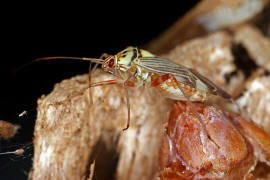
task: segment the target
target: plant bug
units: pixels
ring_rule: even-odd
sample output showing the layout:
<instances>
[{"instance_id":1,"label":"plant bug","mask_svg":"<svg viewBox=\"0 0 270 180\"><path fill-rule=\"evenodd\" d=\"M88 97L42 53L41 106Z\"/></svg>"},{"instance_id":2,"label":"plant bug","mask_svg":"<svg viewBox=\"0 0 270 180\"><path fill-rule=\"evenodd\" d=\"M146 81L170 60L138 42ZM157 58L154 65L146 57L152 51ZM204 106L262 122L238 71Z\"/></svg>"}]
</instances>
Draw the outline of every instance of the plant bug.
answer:
<instances>
[{"instance_id":1,"label":"plant bug","mask_svg":"<svg viewBox=\"0 0 270 180\"><path fill-rule=\"evenodd\" d=\"M106 55L105 60L101 58L97 59L93 58L67 57L46 57L37 59L33 62L37 61L63 59L84 60L96 63L95 67L92 69L96 69L97 65L100 64L103 71L112 74L117 77L117 80L110 80L99 82L91 83L91 64L89 70L89 88L97 86L121 84L125 87L127 103L128 115L127 126L123 130L129 129L130 119L130 107L128 91L127 87L136 87L143 86L147 88L156 88L160 92L162 96L175 100L188 101L203 127L206 134L208 135L206 128L201 119L192 102L196 101L203 102L209 98L209 95L218 95L233 102L234 102L231 96L208 79L194 70L172 62L160 57L156 56L145 50L134 47L128 47L115 55Z\"/></svg>"}]
</instances>

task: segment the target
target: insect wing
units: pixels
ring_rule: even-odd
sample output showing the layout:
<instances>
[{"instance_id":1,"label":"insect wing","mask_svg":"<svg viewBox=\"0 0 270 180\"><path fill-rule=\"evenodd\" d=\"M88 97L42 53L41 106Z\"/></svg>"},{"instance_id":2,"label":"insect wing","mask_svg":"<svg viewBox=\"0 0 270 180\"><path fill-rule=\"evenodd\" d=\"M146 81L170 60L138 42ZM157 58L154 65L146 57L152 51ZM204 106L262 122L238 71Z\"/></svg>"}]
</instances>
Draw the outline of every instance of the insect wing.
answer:
<instances>
[{"instance_id":1,"label":"insect wing","mask_svg":"<svg viewBox=\"0 0 270 180\"><path fill-rule=\"evenodd\" d=\"M177 80L184 83L189 85L195 88L197 88L197 83L198 81L205 86L214 94L216 94L226 99L230 99L231 97L230 95L216 85L211 81L198 73L193 72L189 69L185 67L163 59L159 57L143 57L141 58L140 59L139 66L143 67L152 72L153 72L161 74L170 74L174 75Z\"/></svg>"},{"instance_id":2,"label":"insect wing","mask_svg":"<svg viewBox=\"0 0 270 180\"><path fill-rule=\"evenodd\" d=\"M178 81L186 84L192 87L196 88L196 76L194 76L192 72L187 68L185 67L174 63L163 59L159 57L142 57L141 59L140 57L139 63L138 65L152 72L159 74L170 74L174 76Z\"/></svg>"},{"instance_id":3,"label":"insect wing","mask_svg":"<svg viewBox=\"0 0 270 180\"><path fill-rule=\"evenodd\" d=\"M232 98L231 95L226 92L220 88L211 81L205 77L197 73L194 73L198 79L199 79L207 85L210 90L214 93L215 93L220 96L226 99L230 99Z\"/></svg>"}]
</instances>

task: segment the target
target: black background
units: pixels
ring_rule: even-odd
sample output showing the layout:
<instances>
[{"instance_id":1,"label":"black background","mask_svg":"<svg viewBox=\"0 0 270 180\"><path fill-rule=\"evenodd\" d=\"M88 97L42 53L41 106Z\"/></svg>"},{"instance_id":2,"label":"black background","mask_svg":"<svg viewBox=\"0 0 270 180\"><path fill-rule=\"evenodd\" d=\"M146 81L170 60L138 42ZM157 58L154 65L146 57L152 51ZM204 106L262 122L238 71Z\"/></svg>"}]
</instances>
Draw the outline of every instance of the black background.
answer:
<instances>
[{"instance_id":1,"label":"black background","mask_svg":"<svg viewBox=\"0 0 270 180\"><path fill-rule=\"evenodd\" d=\"M131 1L126 1L122 3L109 3L102 0L100 4L88 3L68 3L66 2L62 4L46 3L35 4L31 3L11 4L1 7L7 11L2 11L1 16L1 31L0 81L1 85L0 100L0 119L21 125L20 131L12 140L4 141L0 140L0 152L17 149L22 144L31 142L35 117L36 100L43 94L48 94L52 89L55 83L78 74L88 73L88 62L68 61L41 62L26 68L14 74L13 70L20 65L40 57L53 56L65 56L98 57L103 53L115 54L127 46L140 46L148 42L165 30L187 11L194 6L197 1L193 0L187 3L159 2L147 5L143 2ZM0 179L26 179L25 171L27 173L31 166L32 151L28 150L25 156L19 158L11 155L7 156L0 156ZM24 110L28 110L28 115L21 118L17 116Z\"/></svg>"}]
</instances>

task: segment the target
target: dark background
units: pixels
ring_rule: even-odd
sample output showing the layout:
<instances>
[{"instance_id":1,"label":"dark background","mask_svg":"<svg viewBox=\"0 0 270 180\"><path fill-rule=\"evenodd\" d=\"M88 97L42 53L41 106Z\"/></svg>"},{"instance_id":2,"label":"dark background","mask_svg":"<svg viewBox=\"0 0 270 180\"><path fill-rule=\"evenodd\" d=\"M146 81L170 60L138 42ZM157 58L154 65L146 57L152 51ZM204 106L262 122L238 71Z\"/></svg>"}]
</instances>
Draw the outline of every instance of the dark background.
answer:
<instances>
[{"instance_id":1,"label":"dark background","mask_svg":"<svg viewBox=\"0 0 270 180\"><path fill-rule=\"evenodd\" d=\"M99 4L83 3L69 4L66 2L62 4L47 3L35 4L31 3L11 4L1 7L7 11L2 11L1 16L1 33L0 80L1 84L0 99L0 119L21 125L19 133L12 139L7 141L0 140L0 152L15 150L25 144L30 143L33 137L33 130L36 114L36 100L43 94L48 94L52 89L55 83L78 74L88 73L88 62L68 61L43 62L37 63L20 71L15 74L13 70L17 67L36 58L50 56L65 56L98 57L105 52L110 54L114 54L128 46L140 46L148 42L165 30L187 11L196 4L197 0L192 0L185 3L161 2L156 2L147 6L145 2L131 1L126 1L122 3L108 3L104 1ZM13 155L0 156L0 179L27 179L27 174L31 166L31 162L33 151L30 147L23 157L17 157ZM28 111L27 115L21 118L18 115L24 110Z\"/></svg>"}]
</instances>

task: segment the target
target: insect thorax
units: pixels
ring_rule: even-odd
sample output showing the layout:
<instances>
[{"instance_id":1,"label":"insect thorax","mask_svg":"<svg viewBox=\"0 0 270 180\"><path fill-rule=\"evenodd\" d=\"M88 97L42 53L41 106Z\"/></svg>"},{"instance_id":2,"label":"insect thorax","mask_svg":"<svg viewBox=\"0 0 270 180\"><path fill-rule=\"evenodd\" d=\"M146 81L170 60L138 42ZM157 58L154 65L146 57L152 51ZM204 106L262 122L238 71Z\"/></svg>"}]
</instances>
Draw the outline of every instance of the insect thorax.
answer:
<instances>
[{"instance_id":1,"label":"insect thorax","mask_svg":"<svg viewBox=\"0 0 270 180\"><path fill-rule=\"evenodd\" d=\"M120 68L120 70L126 71L127 70L130 68L133 61L138 58L138 49L133 47L129 47L120 52L116 55L117 59L117 63Z\"/></svg>"},{"instance_id":2,"label":"insect thorax","mask_svg":"<svg viewBox=\"0 0 270 180\"><path fill-rule=\"evenodd\" d=\"M149 71L145 71L143 67L138 66L141 57L153 57L154 55L147 51L139 49L136 47L127 47L127 48L120 52L116 55L117 63L118 68L117 69L119 74L123 80L127 80L128 79L136 84L136 86L142 86L146 85L149 80L150 73Z\"/></svg>"},{"instance_id":3,"label":"insect thorax","mask_svg":"<svg viewBox=\"0 0 270 180\"><path fill-rule=\"evenodd\" d=\"M156 56L146 50L138 49L137 47L133 47L132 46L128 47L116 55L118 63L117 61L117 64L121 67L126 67L124 68L129 69L134 61L139 61L139 58L144 57L152 57Z\"/></svg>"}]
</instances>

